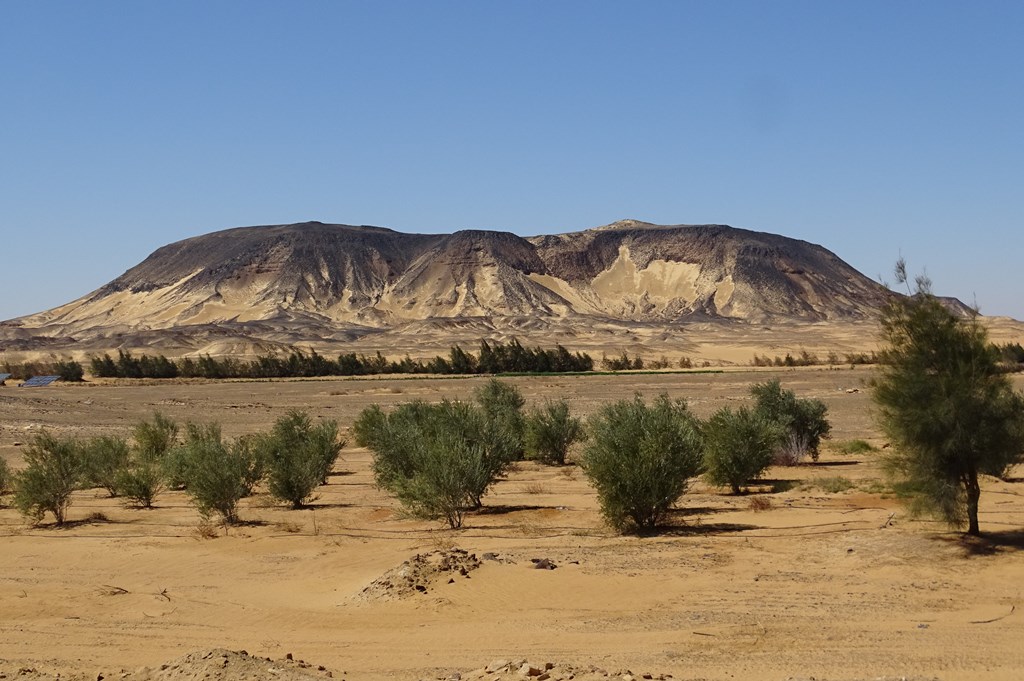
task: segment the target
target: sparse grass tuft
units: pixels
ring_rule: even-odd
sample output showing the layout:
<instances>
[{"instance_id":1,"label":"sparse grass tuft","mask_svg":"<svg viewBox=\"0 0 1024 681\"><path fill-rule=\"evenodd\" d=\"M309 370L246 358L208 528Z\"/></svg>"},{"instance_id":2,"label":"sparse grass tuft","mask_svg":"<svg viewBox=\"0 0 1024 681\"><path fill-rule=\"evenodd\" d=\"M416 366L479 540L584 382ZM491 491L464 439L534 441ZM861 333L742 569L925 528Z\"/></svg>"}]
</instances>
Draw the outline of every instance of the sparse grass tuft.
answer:
<instances>
[{"instance_id":1,"label":"sparse grass tuft","mask_svg":"<svg viewBox=\"0 0 1024 681\"><path fill-rule=\"evenodd\" d=\"M771 482L771 489L772 493L780 493L789 491L797 487L797 483L792 480L775 480Z\"/></svg>"},{"instance_id":2,"label":"sparse grass tuft","mask_svg":"<svg viewBox=\"0 0 1024 681\"><path fill-rule=\"evenodd\" d=\"M749 503L750 510L757 512L761 512L770 510L774 508L774 504L771 498L762 495L751 496Z\"/></svg>"},{"instance_id":3,"label":"sparse grass tuft","mask_svg":"<svg viewBox=\"0 0 1024 681\"><path fill-rule=\"evenodd\" d=\"M219 536L217 525L208 519L203 519L193 528L192 533L193 537L198 540L205 540L214 539Z\"/></svg>"},{"instance_id":4,"label":"sparse grass tuft","mask_svg":"<svg viewBox=\"0 0 1024 681\"><path fill-rule=\"evenodd\" d=\"M870 494L887 495L892 493L893 489L883 481L878 479L870 479L861 482L858 486L859 489L864 492Z\"/></svg>"},{"instance_id":5,"label":"sparse grass tuft","mask_svg":"<svg viewBox=\"0 0 1024 681\"><path fill-rule=\"evenodd\" d=\"M834 446L836 451L841 454L848 455L877 451L876 448L866 441L861 439L853 439L836 442Z\"/></svg>"},{"instance_id":6,"label":"sparse grass tuft","mask_svg":"<svg viewBox=\"0 0 1024 681\"><path fill-rule=\"evenodd\" d=\"M548 493L547 487L541 483L537 482L533 482L524 485L523 492L531 495L544 494Z\"/></svg>"},{"instance_id":7,"label":"sparse grass tuft","mask_svg":"<svg viewBox=\"0 0 1024 681\"><path fill-rule=\"evenodd\" d=\"M814 482L813 484L826 493L840 493L851 489L855 487L854 483L845 477L838 476L821 478Z\"/></svg>"},{"instance_id":8,"label":"sparse grass tuft","mask_svg":"<svg viewBox=\"0 0 1024 681\"><path fill-rule=\"evenodd\" d=\"M276 528L281 531L292 534L296 534L302 531L302 527L299 523L293 522L280 522L276 524Z\"/></svg>"}]
</instances>

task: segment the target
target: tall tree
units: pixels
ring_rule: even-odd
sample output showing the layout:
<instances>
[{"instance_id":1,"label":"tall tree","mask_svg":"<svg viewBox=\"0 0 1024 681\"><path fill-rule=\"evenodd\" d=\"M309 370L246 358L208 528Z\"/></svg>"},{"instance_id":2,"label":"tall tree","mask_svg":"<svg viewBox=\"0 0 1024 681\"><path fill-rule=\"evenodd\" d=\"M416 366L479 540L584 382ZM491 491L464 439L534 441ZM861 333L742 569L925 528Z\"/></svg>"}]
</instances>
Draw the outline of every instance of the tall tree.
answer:
<instances>
[{"instance_id":1,"label":"tall tree","mask_svg":"<svg viewBox=\"0 0 1024 681\"><path fill-rule=\"evenodd\" d=\"M954 527L968 526L968 535L980 536L978 513L981 474L1000 476L1024 453L1024 397L1014 391L1008 377L999 371L998 356L976 314L963 319L955 315L931 293L930 280L919 276L907 297L894 297L884 310L882 320L884 347L878 376L871 382L881 427L892 440L894 451L888 461L891 471L911 494L914 509L938 515ZM897 281L907 283L906 266L902 259L896 265Z\"/></svg>"}]
</instances>

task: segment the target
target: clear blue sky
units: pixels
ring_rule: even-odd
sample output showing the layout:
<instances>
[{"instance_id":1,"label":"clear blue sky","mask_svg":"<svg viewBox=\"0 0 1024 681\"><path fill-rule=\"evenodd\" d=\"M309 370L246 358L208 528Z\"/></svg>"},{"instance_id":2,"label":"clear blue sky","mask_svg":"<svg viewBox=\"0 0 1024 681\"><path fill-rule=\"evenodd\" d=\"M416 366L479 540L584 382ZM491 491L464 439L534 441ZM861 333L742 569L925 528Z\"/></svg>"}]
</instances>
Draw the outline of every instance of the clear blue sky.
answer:
<instances>
[{"instance_id":1,"label":"clear blue sky","mask_svg":"<svg viewBox=\"0 0 1024 681\"><path fill-rule=\"evenodd\" d=\"M366 1L40 2L0 0L0 320L69 302L114 278L163 244L227 227L316 220L428 232L487 227L526 235L582 229L629 217L660 223L720 223L773 232L822 244L871 277L887 276L901 252L915 271L926 267L938 293L978 302L985 314L1024 315L1024 2L782 2Z\"/></svg>"}]
</instances>

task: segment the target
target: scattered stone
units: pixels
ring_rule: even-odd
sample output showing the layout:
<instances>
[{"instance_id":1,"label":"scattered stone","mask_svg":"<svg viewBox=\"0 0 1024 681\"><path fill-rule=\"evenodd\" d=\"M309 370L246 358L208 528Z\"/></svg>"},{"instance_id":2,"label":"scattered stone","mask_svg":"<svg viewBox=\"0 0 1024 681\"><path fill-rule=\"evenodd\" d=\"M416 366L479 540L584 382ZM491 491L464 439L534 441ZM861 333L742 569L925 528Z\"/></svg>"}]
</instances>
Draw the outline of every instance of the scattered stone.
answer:
<instances>
[{"instance_id":1,"label":"scattered stone","mask_svg":"<svg viewBox=\"0 0 1024 681\"><path fill-rule=\"evenodd\" d=\"M547 558L539 559L535 558L531 560L534 569L553 570L557 568L557 566L554 562Z\"/></svg>"}]
</instances>

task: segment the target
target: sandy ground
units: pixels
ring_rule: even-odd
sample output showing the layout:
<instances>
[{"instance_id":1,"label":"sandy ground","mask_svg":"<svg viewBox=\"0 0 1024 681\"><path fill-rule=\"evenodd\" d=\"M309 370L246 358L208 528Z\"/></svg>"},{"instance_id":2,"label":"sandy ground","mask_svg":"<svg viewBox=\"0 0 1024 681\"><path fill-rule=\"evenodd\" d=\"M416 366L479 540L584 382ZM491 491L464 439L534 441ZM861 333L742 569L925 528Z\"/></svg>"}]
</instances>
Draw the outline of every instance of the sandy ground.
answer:
<instances>
[{"instance_id":1,"label":"sandy ground","mask_svg":"<svg viewBox=\"0 0 1024 681\"><path fill-rule=\"evenodd\" d=\"M15 679L22 668L89 678L160 664L198 650L226 648L279 659L288 654L323 666L339 679L419 679L480 670L496 660L558 663L561 667L709 679L864 678L1019 679L1024 677L1024 485L985 480L981 520L993 539L969 545L935 522L910 519L882 483L876 454L845 455L827 448L819 464L774 470L749 495L733 496L696 482L664 532L648 538L614 536L601 524L594 495L580 470L523 464L487 496L483 512L469 516L461 532L404 517L395 502L372 486L369 452L349 446L313 508L294 512L274 505L264 494L244 501L241 525L200 539L199 517L181 493L166 493L153 511L131 510L93 490L76 493L67 528L31 527L11 508L0 508L0 673ZM58 386L41 389L0 388L0 454L17 467L27 439L39 428L85 435L119 431L157 409L178 420L218 420L228 436L264 429L289 408L299 407L347 427L367 404L467 396L483 379L394 379ZM820 397L829 405L836 441L858 438L884 445L871 420L866 369L515 379L531 402L564 395L579 413L591 413L602 401L661 392L687 399L701 416L745 399L750 382L776 376L802 396ZM480 566L464 574L445 574L409 595L364 593L366 587L413 556L458 547L481 558ZM826 491L838 476L853 484L846 492ZM554 561L555 570L533 569L534 557ZM754 499L767 499L771 509L755 512ZM281 672L265 671L262 678L289 678Z\"/></svg>"}]
</instances>

